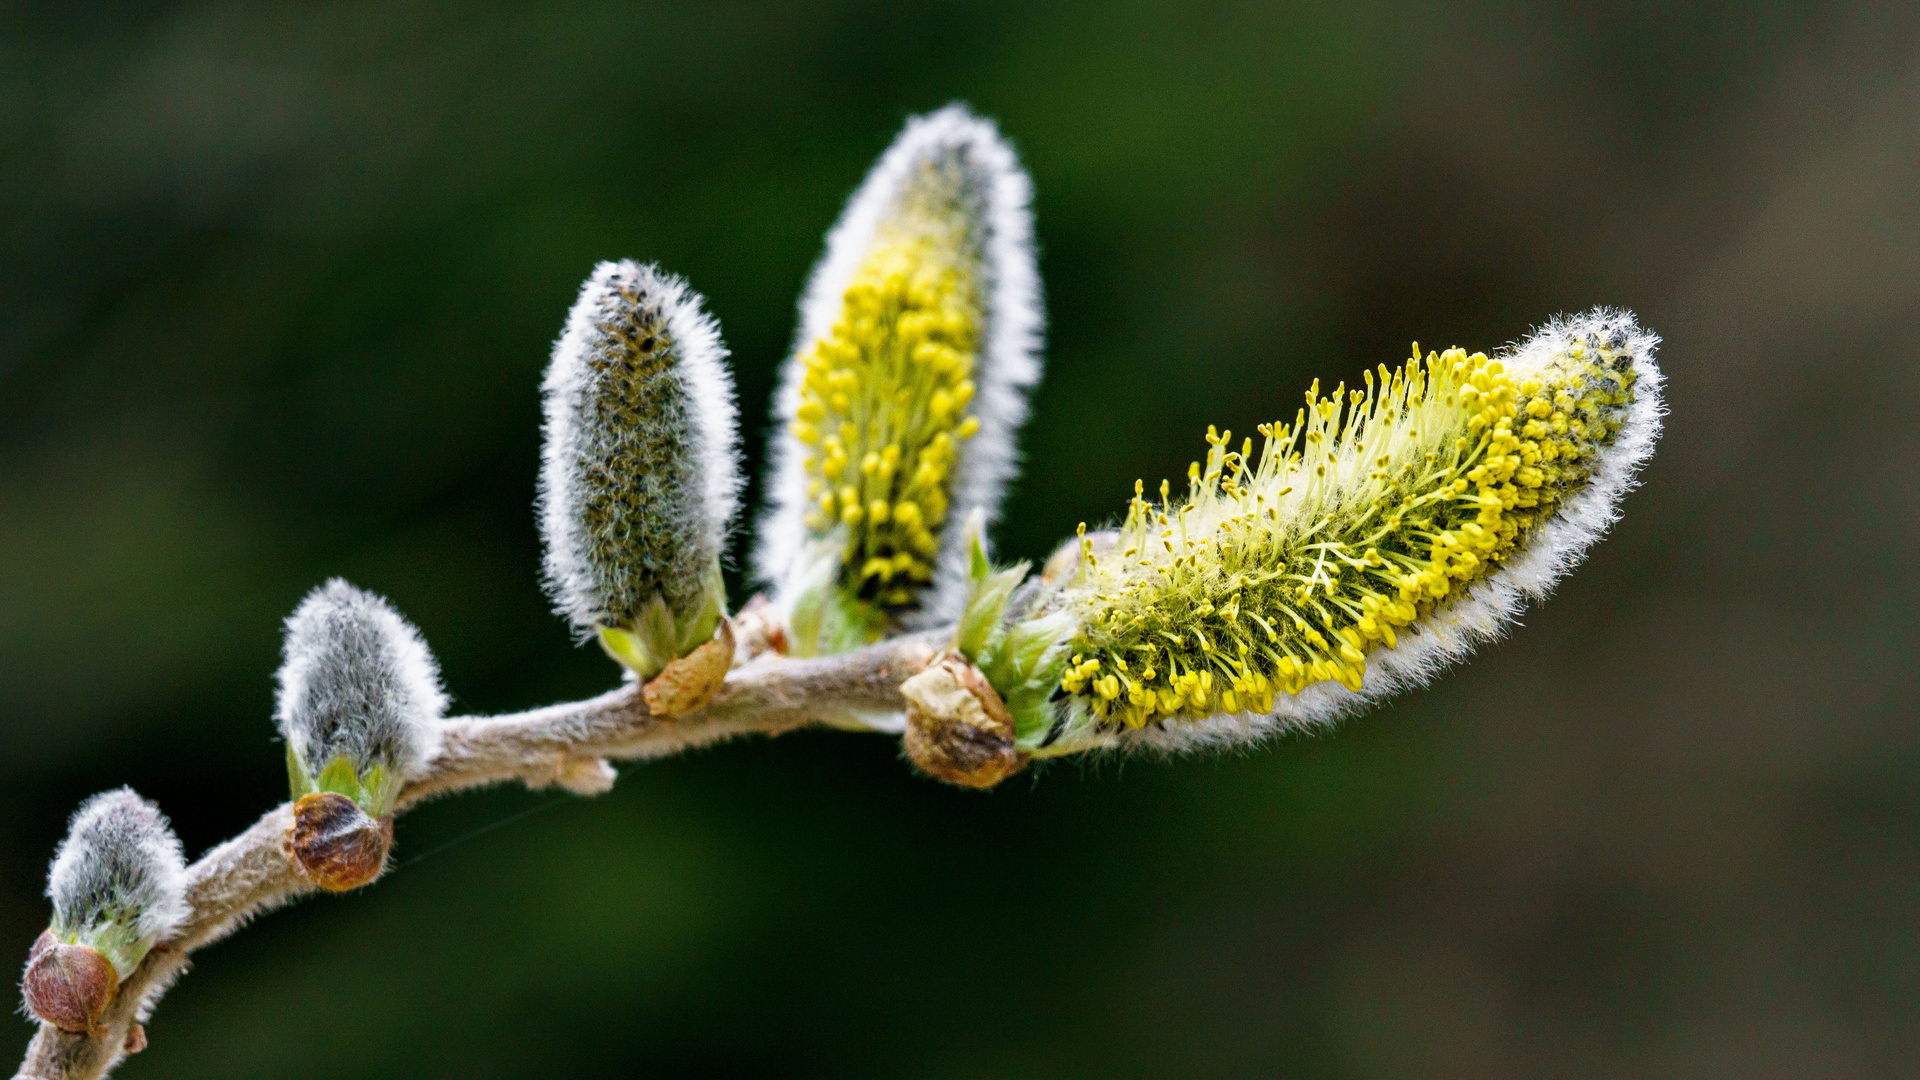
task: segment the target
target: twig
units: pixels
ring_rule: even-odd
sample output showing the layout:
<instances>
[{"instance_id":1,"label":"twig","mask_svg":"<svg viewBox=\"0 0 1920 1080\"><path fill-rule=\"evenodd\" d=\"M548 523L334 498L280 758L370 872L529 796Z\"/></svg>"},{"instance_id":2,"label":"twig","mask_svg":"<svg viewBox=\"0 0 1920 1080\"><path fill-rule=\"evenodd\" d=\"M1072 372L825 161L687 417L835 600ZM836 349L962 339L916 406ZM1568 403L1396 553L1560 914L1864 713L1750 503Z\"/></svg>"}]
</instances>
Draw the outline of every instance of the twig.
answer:
<instances>
[{"instance_id":1,"label":"twig","mask_svg":"<svg viewBox=\"0 0 1920 1080\"><path fill-rule=\"evenodd\" d=\"M396 814L427 798L517 779L534 788L558 785L584 792L605 790L606 760L658 759L748 733L774 735L831 720L851 709L904 709L899 684L924 668L952 636L945 630L898 638L852 653L818 660L764 656L733 670L711 703L697 712L671 719L651 715L635 683L592 699L497 717L464 717L447 720L443 751L401 792ZM188 868L187 899L192 914L179 934L156 946L120 987L96 1034L68 1033L42 1023L14 1080L95 1080L106 1075L145 1039L140 1027L164 993L187 968L191 952L226 936L254 917L316 890L287 852L286 837L294 821L290 802L271 810L243 833L213 848Z\"/></svg>"}]
</instances>

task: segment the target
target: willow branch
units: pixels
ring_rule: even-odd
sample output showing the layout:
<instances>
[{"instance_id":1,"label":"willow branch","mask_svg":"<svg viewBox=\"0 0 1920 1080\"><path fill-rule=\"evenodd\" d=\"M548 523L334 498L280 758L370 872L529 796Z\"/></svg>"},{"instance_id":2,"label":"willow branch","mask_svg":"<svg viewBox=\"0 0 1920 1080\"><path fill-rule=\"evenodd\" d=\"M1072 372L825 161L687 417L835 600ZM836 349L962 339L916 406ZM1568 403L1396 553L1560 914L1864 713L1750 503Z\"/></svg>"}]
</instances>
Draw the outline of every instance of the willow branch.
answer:
<instances>
[{"instance_id":1,"label":"willow branch","mask_svg":"<svg viewBox=\"0 0 1920 1080\"><path fill-rule=\"evenodd\" d=\"M657 759L745 734L777 734L834 720L849 710L904 709L900 684L927 666L951 635L947 630L894 639L842 656L808 660L765 656L734 669L708 706L675 719L651 715L636 683L592 699L496 717L461 717L446 721L443 751L402 791L396 813L429 798L511 780L539 788L558 784L583 793L604 790L611 778L604 761ZM186 969L192 952L225 937L252 918L316 890L286 849L293 820L291 803L272 809L244 832L213 848L187 869L187 900L192 913L180 933L155 947L121 986L95 1034L75 1034L42 1023L14 1080L96 1080L145 1043L143 1024L162 995Z\"/></svg>"}]
</instances>

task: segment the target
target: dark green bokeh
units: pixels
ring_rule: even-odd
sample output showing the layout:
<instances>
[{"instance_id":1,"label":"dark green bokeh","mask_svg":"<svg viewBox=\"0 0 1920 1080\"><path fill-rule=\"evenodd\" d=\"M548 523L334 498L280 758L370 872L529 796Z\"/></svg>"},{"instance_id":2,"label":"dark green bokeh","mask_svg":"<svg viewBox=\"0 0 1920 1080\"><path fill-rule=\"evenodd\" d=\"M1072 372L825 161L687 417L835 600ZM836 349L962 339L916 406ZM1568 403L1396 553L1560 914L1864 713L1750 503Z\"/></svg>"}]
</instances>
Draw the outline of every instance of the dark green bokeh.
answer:
<instances>
[{"instance_id":1,"label":"dark green bokeh","mask_svg":"<svg viewBox=\"0 0 1920 1080\"><path fill-rule=\"evenodd\" d=\"M1062 764L982 797L912 777L887 739L820 732L744 743L627 771L614 793L591 802L505 790L434 804L399 824L400 870L363 895L301 903L207 952L163 1004L127 1077L1889 1076L1920 1057L1920 724L1915 724L1920 462L1920 18L1911 4L1379 3L1317 5L664 5L0 5L0 929L20 955L45 922L44 864L82 797L124 782L162 803L194 851L234 832L285 793L269 716L280 619L330 574L386 594L427 632L461 710L504 711L604 690L617 672L546 611L531 513L541 368L577 284L599 258L658 259L707 295L733 350L753 460L803 277L842 201L906 116L962 97L1000 121L1033 172L1051 325L1048 364L999 548L1025 558L1122 506L1136 477L1182 476L1208 422L1243 430L1291 411L1313 377L1335 382L1422 345L1497 346L1555 311L1623 304L1666 337L1670 432L1615 532L1511 640L1437 683L1337 729L1223 759Z\"/></svg>"}]
</instances>

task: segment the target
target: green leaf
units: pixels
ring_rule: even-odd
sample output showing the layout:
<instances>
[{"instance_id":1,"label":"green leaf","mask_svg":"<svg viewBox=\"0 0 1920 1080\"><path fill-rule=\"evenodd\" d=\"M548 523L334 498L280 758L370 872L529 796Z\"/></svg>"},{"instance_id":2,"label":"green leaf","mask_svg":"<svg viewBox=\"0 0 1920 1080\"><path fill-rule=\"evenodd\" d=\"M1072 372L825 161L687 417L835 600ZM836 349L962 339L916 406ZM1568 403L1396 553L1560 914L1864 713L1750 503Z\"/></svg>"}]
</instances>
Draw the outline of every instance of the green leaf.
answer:
<instances>
[{"instance_id":1,"label":"green leaf","mask_svg":"<svg viewBox=\"0 0 1920 1080\"><path fill-rule=\"evenodd\" d=\"M968 536L970 552L969 576L977 584L985 580L991 572L991 564L986 554L980 531L974 528L974 521L969 521L970 532Z\"/></svg>"},{"instance_id":2,"label":"green leaf","mask_svg":"<svg viewBox=\"0 0 1920 1080\"><path fill-rule=\"evenodd\" d=\"M598 632L598 639L602 647L612 658L633 671L643 680L649 679L664 666L665 661L656 659L641 635L618 627L602 627Z\"/></svg>"},{"instance_id":3,"label":"green leaf","mask_svg":"<svg viewBox=\"0 0 1920 1080\"><path fill-rule=\"evenodd\" d=\"M969 597L956 631L954 647L971 661L976 660L1001 622L1005 607L1012 593L1027 576L1030 564L1022 562L1006 570L995 573L974 573ZM985 560L976 543L975 552L976 563Z\"/></svg>"},{"instance_id":4,"label":"green leaf","mask_svg":"<svg viewBox=\"0 0 1920 1080\"><path fill-rule=\"evenodd\" d=\"M333 759L322 771L316 781L316 790L326 792L336 792L358 801L361 788L353 766L345 757Z\"/></svg>"},{"instance_id":5,"label":"green leaf","mask_svg":"<svg viewBox=\"0 0 1920 1080\"><path fill-rule=\"evenodd\" d=\"M362 810L370 816L376 818L384 817L391 811L394 800L401 786L401 776L389 771L384 763L375 763L361 779L361 794L358 800Z\"/></svg>"},{"instance_id":6,"label":"green leaf","mask_svg":"<svg viewBox=\"0 0 1920 1080\"><path fill-rule=\"evenodd\" d=\"M286 753L291 798L296 800L316 790L314 782L302 764L293 746L289 742Z\"/></svg>"}]
</instances>

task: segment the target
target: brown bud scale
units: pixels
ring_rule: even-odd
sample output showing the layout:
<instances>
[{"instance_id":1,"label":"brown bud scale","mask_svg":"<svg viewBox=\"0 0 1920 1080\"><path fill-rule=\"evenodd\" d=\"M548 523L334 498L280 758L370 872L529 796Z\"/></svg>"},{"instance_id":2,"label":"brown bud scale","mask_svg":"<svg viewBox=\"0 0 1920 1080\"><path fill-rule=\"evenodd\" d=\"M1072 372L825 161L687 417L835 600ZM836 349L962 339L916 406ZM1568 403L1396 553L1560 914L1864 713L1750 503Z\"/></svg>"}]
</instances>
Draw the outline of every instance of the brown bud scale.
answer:
<instances>
[{"instance_id":1,"label":"brown bud scale","mask_svg":"<svg viewBox=\"0 0 1920 1080\"><path fill-rule=\"evenodd\" d=\"M346 892L375 880L384 868L392 843L392 817L371 818L352 799L336 792L318 792L304 796L294 804L294 825L288 835L288 850L312 882L330 892Z\"/></svg>"},{"instance_id":2,"label":"brown bud scale","mask_svg":"<svg viewBox=\"0 0 1920 1080\"><path fill-rule=\"evenodd\" d=\"M102 1033L100 1018L117 993L119 978L111 964L102 954L88 946L58 943L49 930L38 938L31 950L22 988L27 1007L38 1019L73 1033Z\"/></svg>"},{"instance_id":3,"label":"brown bud scale","mask_svg":"<svg viewBox=\"0 0 1920 1080\"><path fill-rule=\"evenodd\" d=\"M717 627L715 637L701 645L686 656L671 661L643 688L643 696L650 713L664 717L675 717L697 710L708 703L722 684L734 658L735 641L729 621L723 618Z\"/></svg>"},{"instance_id":4,"label":"brown bud scale","mask_svg":"<svg viewBox=\"0 0 1920 1080\"><path fill-rule=\"evenodd\" d=\"M991 787L1024 768L1030 757L1015 746L1013 721L1003 701L980 670L956 652L948 652L900 686L908 702L904 747L916 767L947 783L979 789Z\"/></svg>"}]
</instances>

